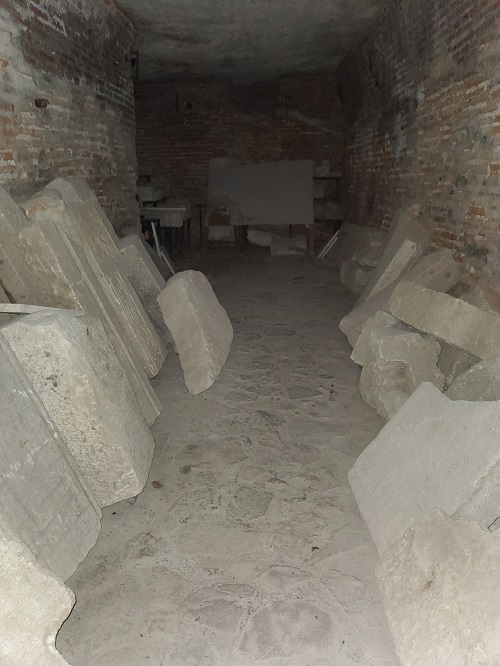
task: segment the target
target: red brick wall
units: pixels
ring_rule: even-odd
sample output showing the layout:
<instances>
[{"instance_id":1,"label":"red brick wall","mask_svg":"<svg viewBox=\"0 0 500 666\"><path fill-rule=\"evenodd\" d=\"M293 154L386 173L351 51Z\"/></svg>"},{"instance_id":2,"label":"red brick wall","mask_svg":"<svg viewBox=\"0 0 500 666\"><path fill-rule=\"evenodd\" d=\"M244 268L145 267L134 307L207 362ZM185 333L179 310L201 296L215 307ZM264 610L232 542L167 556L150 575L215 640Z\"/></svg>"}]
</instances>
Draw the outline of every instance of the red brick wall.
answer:
<instances>
[{"instance_id":1,"label":"red brick wall","mask_svg":"<svg viewBox=\"0 0 500 666\"><path fill-rule=\"evenodd\" d=\"M489 251L488 263L498 267L500 173L500 82L498 66L500 55L500 0L396 0L381 17L369 36L341 66L338 73L341 94L347 115L352 123L348 131L344 200L348 221L377 226L388 222L401 204L408 199L418 199L426 203L429 224L434 231L434 245L451 247L465 263L469 281L480 275Z\"/></svg>"},{"instance_id":2,"label":"red brick wall","mask_svg":"<svg viewBox=\"0 0 500 666\"><path fill-rule=\"evenodd\" d=\"M0 182L17 200L26 197L58 175L82 175L96 191L103 205L117 228L135 222L138 216L136 192L135 119L130 57L133 32L132 24L115 6L113 0L0 0ZM36 108L35 99L48 99L47 108Z\"/></svg>"},{"instance_id":3,"label":"red brick wall","mask_svg":"<svg viewBox=\"0 0 500 666\"><path fill-rule=\"evenodd\" d=\"M328 159L334 167L342 164L344 144L343 122L337 86L332 73L317 73L312 75L284 78L278 81L251 82L154 80L139 83L136 88L137 146L139 173L165 179L177 195L189 198L193 204L206 202L207 192L208 160L212 157L229 157L245 162L285 159L313 159L318 163Z\"/></svg>"}]
</instances>

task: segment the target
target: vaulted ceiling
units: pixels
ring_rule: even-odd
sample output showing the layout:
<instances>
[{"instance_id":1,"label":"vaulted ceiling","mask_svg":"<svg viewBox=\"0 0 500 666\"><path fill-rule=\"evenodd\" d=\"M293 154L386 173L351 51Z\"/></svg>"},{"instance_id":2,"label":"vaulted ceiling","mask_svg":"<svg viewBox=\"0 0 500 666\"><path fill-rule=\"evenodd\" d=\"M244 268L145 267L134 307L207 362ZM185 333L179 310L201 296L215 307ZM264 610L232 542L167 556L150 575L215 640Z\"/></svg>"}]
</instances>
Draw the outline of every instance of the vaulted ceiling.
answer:
<instances>
[{"instance_id":1,"label":"vaulted ceiling","mask_svg":"<svg viewBox=\"0 0 500 666\"><path fill-rule=\"evenodd\" d=\"M336 66L370 28L381 9L388 4L388 0L118 0L119 4L136 26L138 32L136 47L139 52L139 76L143 79L164 76L208 76L242 78L264 78L300 71Z\"/></svg>"}]
</instances>

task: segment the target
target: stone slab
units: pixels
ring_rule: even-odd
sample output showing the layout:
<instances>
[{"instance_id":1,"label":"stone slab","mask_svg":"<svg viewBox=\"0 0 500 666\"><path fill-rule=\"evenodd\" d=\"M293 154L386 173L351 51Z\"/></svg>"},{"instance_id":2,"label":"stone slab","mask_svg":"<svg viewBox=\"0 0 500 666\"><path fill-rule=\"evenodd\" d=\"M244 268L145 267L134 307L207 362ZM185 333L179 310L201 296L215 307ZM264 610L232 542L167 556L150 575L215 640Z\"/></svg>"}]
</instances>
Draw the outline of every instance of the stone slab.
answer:
<instances>
[{"instance_id":1,"label":"stone slab","mask_svg":"<svg viewBox=\"0 0 500 666\"><path fill-rule=\"evenodd\" d=\"M363 231L360 240L355 249L352 255L352 260L364 267L375 268L381 259L387 241L388 233L386 230L368 227L363 227Z\"/></svg>"},{"instance_id":2,"label":"stone slab","mask_svg":"<svg viewBox=\"0 0 500 666\"><path fill-rule=\"evenodd\" d=\"M431 236L430 232L421 225L412 217L404 217L391 231L383 253L357 303L362 304L388 286L403 273L412 268L425 251Z\"/></svg>"},{"instance_id":3,"label":"stone slab","mask_svg":"<svg viewBox=\"0 0 500 666\"><path fill-rule=\"evenodd\" d=\"M492 666L500 663L500 532L489 533L470 521L455 521L443 512L436 509L424 517L405 533L404 537L384 555L377 568L377 578L384 594L386 614L402 666Z\"/></svg>"},{"instance_id":4,"label":"stone slab","mask_svg":"<svg viewBox=\"0 0 500 666\"><path fill-rule=\"evenodd\" d=\"M380 399L381 394L395 391L402 392L409 397L422 382L431 382L441 390L444 385L444 377L437 367L437 363L440 351L440 344L431 337L422 335L416 331L405 331L394 327L373 328L370 333L367 348L367 353L360 379L360 393L364 400L382 416L386 417L386 410Z\"/></svg>"},{"instance_id":5,"label":"stone slab","mask_svg":"<svg viewBox=\"0 0 500 666\"><path fill-rule=\"evenodd\" d=\"M193 394L201 393L212 385L220 373L229 353L233 337L233 329L225 310L219 302L207 278L200 272L189 270L177 274L168 281L166 287L157 298L166 323L174 339L184 373L184 377L187 388Z\"/></svg>"},{"instance_id":6,"label":"stone slab","mask_svg":"<svg viewBox=\"0 0 500 666\"><path fill-rule=\"evenodd\" d=\"M380 409L380 415L388 421L395 416L395 415L406 402L409 396L407 393L399 390L390 390L381 393L379 397Z\"/></svg>"},{"instance_id":7,"label":"stone slab","mask_svg":"<svg viewBox=\"0 0 500 666\"><path fill-rule=\"evenodd\" d=\"M101 322L86 315L76 315L70 311L42 312L17 318L9 324L0 328L0 333L14 352L66 443L101 506L109 505L137 495L141 492L146 482L154 450L154 441L148 427L137 409L135 397Z\"/></svg>"},{"instance_id":8,"label":"stone slab","mask_svg":"<svg viewBox=\"0 0 500 666\"><path fill-rule=\"evenodd\" d=\"M349 481L359 507L380 554L397 542L411 525L433 508L441 509L449 514L474 520L486 529L498 518L500 503L500 402L455 402L446 397L432 384L423 382L359 457L349 473Z\"/></svg>"},{"instance_id":9,"label":"stone slab","mask_svg":"<svg viewBox=\"0 0 500 666\"><path fill-rule=\"evenodd\" d=\"M498 354L490 358L478 362L473 365L463 373L456 377L446 391L446 396L453 400L480 401L496 401L500 400L500 355Z\"/></svg>"},{"instance_id":10,"label":"stone slab","mask_svg":"<svg viewBox=\"0 0 500 666\"><path fill-rule=\"evenodd\" d=\"M463 351L459 348L441 341L441 351L438 362L438 366L445 377L445 388L447 388L453 383L456 378L464 373L475 364L479 362L480 359Z\"/></svg>"},{"instance_id":11,"label":"stone slab","mask_svg":"<svg viewBox=\"0 0 500 666\"><path fill-rule=\"evenodd\" d=\"M463 272L460 265L454 261L452 252L447 249L441 249L424 257L409 271L401 276L401 279L409 280L435 290L445 292L452 288L460 279ZM398 279L364 303L356 307L341 320L339 327L348 339L353 348L368 318L373 316L378 310L388 311L390 298L399 280Z\"/></svg>"},{"instance_id":12,"label":"stone slab","mask_svg":"<svg viewBox=\"0 0 500 666\"><path fill-rule=\"evenodd\" d=\"M413 282L403 281L395 288L390 300L389 307L392 314L408 324L468 353L483 359L497 352L500 348L500 315L484 311L462 300L422 286Z\"/></svg>"},{"instance_id":13,"label":"stone slab","mask_svg":"<svg viewBox=\"0 0 500 666\"><path fill-rule=\"evenodd\" d=\"M166 326L157 301L157 296L166 287L166 282L156 266L147 250L144 243L138 235L129 235L119 241L118 246L124 261L125 272L150 319L164 344L169 346L173 344L172 337Z\"/></svg>"},{"instance_id":14,"label":"stone slab","mask_svg":"<svg viewBox=\"0 0 500 666\"><path fill-rule=\"evenodd\" d=\"M4 340L0 336L0 372L2 379L0 383L0 428L2 435L1 459L2 481L0 485L0 529L27 545L39 561L52 573L62 580L66 580L95 544L100 530L100 507L70 453L61 435L26 376L17 359Z\"/></svg>"},{"instance_id":15,"label":"stone slab","mask_svg":"<svg viewBox=\"0 0 500 666\"><path fill-rule=\"evenodd\" d=\"M58 630L69 614L75 602L74 594L43 567L28 548L20 542L0 533L0 587L2 598L0 606L0 664L7 666L70 666L55 648L55 640Z\"/></svg>"},{"instance_id":16,"label":"stone slab","mask_svg":"<svg viewBox=\"0 0 500 666\"><path fill-rule=\"evenodd\" d=\"M355 224L343 223L339 231L338 239L332 249L328 254L328 260L335 268L339 269L344 261L348 261L352 259L357 247L362 240L364 232L364 228Z\"/></svg>"},{"instance_id":17,"label":"stone slab","mask_svg":"<svg viewBox=\"0 0 500 666\"><path fill-rule=\"evenodd\" d=\"M351 355L351 359L361 366L365 365L367 355L369 351L369 345L370 335L372 330L396 325L399 323L402 327L403 330L408 328L392 315L383 311L377 311L373 317L368 318L358 339L354 347Z\"/></svg>"},{"instance_id":18,"label":"stone slab","mask_svg":"<svg viewBox=\"0 0 500 666\"><path fill-rule=\"evenodd\" d=\"M81 310L94 317L101 320L135 394L140 410L149 426L153 423L161 411L161 404L153 390L144 370L129 342L99 282L91 269L81 248L62 232L61 234L53 223L44 220L21 231L20 237L27 262L37 283L41 288L40 304L50 307L60 307Z\"/></svg>"},{"instance_id":19,"label":"stone slab","mask_svg":"<svg viewBox=\"0 0 500 666\"><path fill-rule=\"evenodd\" d=\"M340 270L340 282L344 285L354 294L360 294L368 282L371 274L371 269L366 267L361 266L357 261L347 261L342 263Z\"/></svg>"}]
</instances>

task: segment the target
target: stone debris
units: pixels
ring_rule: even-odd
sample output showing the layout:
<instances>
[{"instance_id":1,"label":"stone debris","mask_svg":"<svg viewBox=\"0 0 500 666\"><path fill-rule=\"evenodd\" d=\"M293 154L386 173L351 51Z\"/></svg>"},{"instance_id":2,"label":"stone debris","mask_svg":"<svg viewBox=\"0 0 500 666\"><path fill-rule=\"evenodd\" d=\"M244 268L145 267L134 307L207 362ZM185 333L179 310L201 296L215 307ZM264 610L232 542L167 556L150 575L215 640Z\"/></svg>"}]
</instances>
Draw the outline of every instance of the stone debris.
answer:
<instances>
[{"instance_id":1,"label":"stone debris","mask_svg":"<svg viewBox=\"0 0 500 666\"><path fill-rule=\"evenodd\" d=\"M362 367L365 363L369 348L368 350L370 335L372 330L386 327L390 327L399 324L403 330L408 328L392 315L383 311L377 311L372 317L368 318L364 327L354 347L350 358Z\"/></svg>"},{"instance_id":2,"label":"stone debris","mask_svg":"<svg viewBox=\"0 0 500 666\"><path fill-rule=\"evenodd\" d=\"M441 510L433 510L408 529L404 535L382 558L377 569L377 578L384 594L386 614L402 666L492 666L500 663L500 576L500 532L489 533L473 522L453 520Z\"/></svg>"},{"instance_id":3,"label":"stone debris","mask_svg":"<svg viewBox=\"0 0 500 666\"><path fill-rule=\"evenodd\" d=\"M447 397L453 400L464 400L473 402L478 401L495 401L500 400L500 355L496 354L495 356L478 362L471 366L464 372L455 378L448 388L446 392Z\"/></svg>"},{"instance_id":4,"label":"stone debris","mask_svg":"<svg viewBox=\"0 0 500 666\"><path fill-rule=\"evenodd\" d=\"M16 355L25 372L59 430L101 506L112 504L139 494L145 485L154 450L154 440L141 415L134 395L100 321L66 311L42 312L17 318L9 324L0 328L0 332Z\"/></svg>"},{"instance_id":5,"label":"stone debris","mask_svg":"<svg viewBox=\"0 0 500 666\"><path fill-rule=\"evenodd\" d=\"M347 261L342 263L340 270L340 280L342 284L349 288L353 294L360 294L368 282L372 269L361 266L360 264L354 261Z\"/></svg>"},{"instance_id":6,"label":"stone debris","mask_svg":"<svg viewBox=\"0 0 500 666\"><path fill-rule=\"evenodd\" d=\"M167 285L157 298L167 326L172 334L184 373L185 383L191 394L198 394L210 387L219 375L229 353L233 337L233 329L226 312L217 299L207 278L200 272L189 270L177 274L168 281Z\"/></svg>"},{"instance_id":7,"label":"stone debris","mask_svg":"<svg viewBox=\"0 0 500 666\"><path fill-rule=\"evenodd\" d=\"M415 331L405 331L394 327L376 328L371 330L367 347L367 353L360 380L360 393L364 400L382 416L386 417L386 411L380 400L380 394L395 391L402 392L409 397L422 382L431 382L441 390L444 385L444 377L437 367L440 348L439 343L432 338L423 335Z\"/></svg>"},{"instance_id":8,"label":"stone debris","mask_svg":"<svg viewBox=\"0 0 500 666\"><path fill-rule=\"evenodd\" d=\"M461 279L462 269L460 265L454 261L452 252L447 249L441 249L424 257L409 271L404 274L397 280L361 305L357 306L341 320L339 327L346 337L353 348L368 318L373 316L379 310L388 311L390 298L400 279L408 280L435 290L445 292L449 290Z\"/></svg>"},{"instance_id":9,"label":"stone debris","mask_svg":"<svg viewBox=\"0 0 500 666\"><path fill-rule=\"evenodd\" d=\"M441 351L438 362L438 366L445 377L445 388L448 388L458 376L462 374L472 366L479 361L479 358L471 355L458 348L441 341Z\"/></svg>"},{"instance_id":10,"label":"stone debris","mask_svg":"<svg viewBox=\"0 0 500 666\"><path fill-rule=\"evenodd\" d=\"M438 508L454 516L474 520L487 529L499 516L498 489L500 482L500 402L453 402L430 383L422 383L358 458L349 474L349 481L361 512L381 555L400 539L411 525L433 508Z\"/></svg>"},{"instance_id":11,"label":"stone debris","mask_svg":"<svg viewBox=\"0 0 500 666\"><path fill-rule=\"evenodd\" d=\"M422 286L413 282L403 281L396 288L391 297L389 307L392 314L411 326L430 334L447 343L455 346L470 354L482 359L492 355L500 349L500 315L484 311L462 300Z\"/></svg>"},{"instance_id":12,"label":"stone debris","mask_svg":"<svg viewBox=\"0 0 500 666\"><path fill-rule=\"evenodd\" d=\"M62 580L67 580L95 543L100 531L100 507L69 451L61 435L26 376L17 358L0 335L0 387L2 447L1 456L2 482L0 486L0 529L27 545L34 555L49 571Z\"/></svg>"},{"instance_id":13,"label":"stone debris","mask_svg":"<svg viewBox=\"0 0 500 666\"><path fill-rule=\"evenodd\" d=\"M380 393L379 397L380 415L384 417L388 421L393 417L406 402L409 396L407 393L399 390L391 390Z\"/></svg>"},{"instance_id":14,"label":"stone debris","mask_svg":"<svg viewBox=\"0 0 500 666\"><path fill-rule=\"evenodd\" d=\"M68 666L67 662L56 649L55 640L57 632L69 614L75 602L74 594L55 577L48 572L24 544L0 532L0 587L2 595L2 601L0 605L0 663L6 666Z\"/></svg>"}]
</instances>

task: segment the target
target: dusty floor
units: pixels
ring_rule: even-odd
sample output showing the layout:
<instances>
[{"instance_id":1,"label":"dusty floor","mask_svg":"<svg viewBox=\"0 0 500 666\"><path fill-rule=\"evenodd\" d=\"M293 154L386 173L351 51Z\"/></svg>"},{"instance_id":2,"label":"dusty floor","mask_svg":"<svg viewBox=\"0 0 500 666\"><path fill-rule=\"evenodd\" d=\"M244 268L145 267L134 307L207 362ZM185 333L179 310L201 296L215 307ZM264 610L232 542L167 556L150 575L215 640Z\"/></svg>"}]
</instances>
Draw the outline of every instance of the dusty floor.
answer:
<instances>
[{"instance_id":1,"label":"dusty floor","mask_svg":"<svg viewBox=\"0 0 500 666\"><path fill-rule=\"evenodd\" d=\"M178 358L172 354L154 385L165 407L153 430L158 446L146 490L137 498L106 508L99 542L69 582L79 602L58 636L58 647L72 666L199 666L248 666L259 663L288 666L397 665L374 577L376 552L347 484L347 472L357 456L381 429L383 422L360 398L357 386L359 371L349 358L350 350L336 324L353 303L330 268L314 266L306 257L270 258L266 251L251 250L243 255L215 249L197 266L207 274L234 324L235 341L218 383L196 398L186 393Z\"/></svg>"}]
</instances>

